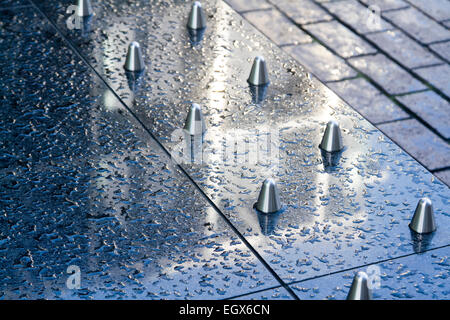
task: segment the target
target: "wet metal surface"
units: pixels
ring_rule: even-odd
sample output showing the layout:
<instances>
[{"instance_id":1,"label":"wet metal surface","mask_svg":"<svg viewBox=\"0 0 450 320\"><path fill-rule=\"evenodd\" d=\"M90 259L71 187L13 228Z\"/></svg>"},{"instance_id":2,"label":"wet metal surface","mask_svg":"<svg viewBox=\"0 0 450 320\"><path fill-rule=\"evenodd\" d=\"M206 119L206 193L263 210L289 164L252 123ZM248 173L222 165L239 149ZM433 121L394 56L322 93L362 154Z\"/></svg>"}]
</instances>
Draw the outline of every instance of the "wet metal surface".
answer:
<instances>
[{"instance_id":1,"label":"wet metal surface","mask_svg":"<svg viewBox=\"0 0 450 320\"><path fill-rule=\"evenodd\" d=\"M202 1L208 25L204 33L190 34L186 27L191 1L153 1L131 2L110 0L93 2L94 16L79 22L66 12L72 1L60 1L50 5L45 1L34 1L139 119L174 155L188 150L189 158L177 159L193 180L285 282L289 283L448 245L450 190L275 46L262 36L221 1ZM9 207L12 226L0 232L0 261L12 270L30 268L28 280L18 271L4 280L12 296L37 279L33 274L36 257L30 258L26 248L38 248L37 257L50 251L51 259L40 259L43 280L62 281L60 277L45 276L52 266L65 266L80 254L92 249L92 265L85 261L81 268L93 268L92 297L120 297L231 297L279 285L200 196L189 181L174 168L139 124L134 123L127 110L118 107L115 98L74 54L69 58L60 57L64 42L46 31L35 40L36 49L23 43L27 55L37 59L33 49L55 55L52 73L46 68L30 69L33 77L57 77L58 85L50 86L51 78L35 82L42 85L33 91L13 91L25 101L41 101L43 111L29 104L30 117L50 117L44 111L55 105L69 109L54 115L68 118L49 118L70 138L79 127L78 136L69 142L52 137L48 145L26 140L52 133L51 129L39 131L27 117L16 125L25 130L25 142L17 140L15 152L6 151L6 180L12 177L11 170L19 170L15 176L33 183L5 182L9 189L3 188L1 196ZM417 237L408 227L418 200L423 197L429 197L433 203L437 229L433 234ZM262 214L253 208L265 178L276 179L283 208L274 214ZM325 127L329 120L337 120L341 129L344 149L335 154L322 153L319 147ZM199 139L184 136L183 129L191 103L201 104L207 132ZM258 55L265 56L271 84L265 87L249 87L247 80L253 60ZM140 75L127 73L123 67L128 46L133 40L140 43L146 68ZM49 210L47 227L53 229L67 221L69 230L47 231L42 239L33 237L36 217ZM58 155L51 167L26 164L35 152L47 152L37 159ZM60 194L59 176L75 181L54 205L45 200ZM148 233L179 243L162 248L143 235ZM11 229L24 237L16 240L20 250L8 250ZM12 23L1 31L17 34L24 26L9 16ZM27 192L38 192L35 201L16 201ZM83 116L82 111L106 108L109 112ZM132 227L122 229L120 217L129 215ZM11 141L17 130L13 127L1 130ZM220 234L211 247L202 242L215 233ZM215 246L216 242L231 255L230 267L223 260L230 258ZM140 274L151 274L157 283L139 279ZM135 272L133 263L156 271ZM77 212L87 215L91 212L94 218L75 220ZM252 151L238 146L253 146L259 140L266 141ZM81 241L79 245L64 247L66 239ZM84 182L98 179L103 182L98 188ZM178 272L172 275L164 271L165 263ZM267 295L285 296L285 288ZM38 37L28 29L19 36ZM117 270L117 281L109 279L111 270ZM91 230L92 237L72 229ZM24 83L13 78L10 85L20 86ZM87 89L79 94L74 88L81 85ZM219 270L208 270L213 260ZM160 208L170 213L159 217ZM8 111L10 119L21 118ZM72 116L75 124L65 127ZM79 78L68 81L74 72ZM0 45L14 44L12 39ZM196 256L205 249L202 259ZM97 221L96 214L106 220Z\"/></svg>"},{"instance_id":2,"label":"wet metal surface","mask_svg":"<svg viewBox=\"0 0 450 320\"><path fill-rule=\"evenodd\" d=\"M346 299L354 276L359 271L363 271L368 273L369 279L372 284L372 293L373 299L381 299L385 300L396 299L418 299L422 300L435 299L444 299L448 300L450 295L450 247L434 250L421 254L417 254L366 267L359 269L340 273L320 278L291 285L301 299L334 299L341 300ZM378 279L373 277L378 274Z\"/></svg>"},{"instance_id":3,"label":"wet metal surface","mask_svg":"<svg viewBox=\"0 0 450 320\"><path fill-rule=\"evenodd\" d=\"M94 5L96 13L89 32L67 29L62 3L59 8L42 7L80 51L143 122L170 150L177 150L180 142L171 135L184 125L189 103L194 102L201 104L208 129L192 162L182 164L195 181L284 280L290 282L400 256L422 250L449 244L449 189L405 153L285 54L264 38L220 1L204 1L203 6L207 15L208 27L199 44L191 42L184 22L190 10L190 3L166 1L164 5L155 0L139 6L118 1L106 1ZM247 152L233 152L234 158L221 159L227 136L261 137L274 132L278 133L279 153L265 157L261 164L235 160ZM418 200L425 196L433 201L438 228L435 233L418 244L408 227ZM277 180L284 211L278 215L262 217L253 209L262 181L270 176ZM263 99L256 99L246 82L254 57L263 54L270 70L270 83ZM141 78L131 84L122 67L128 43L134 40L140 41L148 68ZM326 123L330 120L336 120L341 126L344 149L332 159L318 149ZM267 229L260 221L269 221Z\"/></svg>"},{"instance_id":4,"label":"wet metal surface","mask_svg":"<svg viewBox=\"0 0 450 320\"><path fill-rule=\"evenodd\" d=\"M146 299L220 299L280 285L240 240L219 215L177 169L156 143L129 115L117 99L75 54L65 47L53 28L32 10L0 11L2 26L0 33L0 73L3 80L0 134L0 299L30 298L35 299L81 298ZM70 267L81 270L81 282L79 290L66 286Z\"/></svg>"}]
</instances>

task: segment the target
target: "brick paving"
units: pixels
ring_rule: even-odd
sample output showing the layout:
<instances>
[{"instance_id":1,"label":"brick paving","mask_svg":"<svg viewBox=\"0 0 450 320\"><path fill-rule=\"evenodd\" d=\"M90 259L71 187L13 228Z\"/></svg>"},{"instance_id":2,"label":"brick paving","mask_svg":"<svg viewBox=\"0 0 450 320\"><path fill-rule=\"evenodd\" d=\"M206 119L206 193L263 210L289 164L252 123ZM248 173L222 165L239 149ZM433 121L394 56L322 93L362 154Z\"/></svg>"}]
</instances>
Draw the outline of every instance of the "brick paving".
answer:
<instances>
[{"instance_id":1,"label":"brick paving","mask_svg":"<svg viewBox=\"0 0 450 320\"><path fill-rule=\"evenodd\" d=\"M450 65L450 1L445 0L246 0L224 0L276 44L301 63L367 119L375 125L441 180L450 186Z\"/></svg>"}]
</instances>

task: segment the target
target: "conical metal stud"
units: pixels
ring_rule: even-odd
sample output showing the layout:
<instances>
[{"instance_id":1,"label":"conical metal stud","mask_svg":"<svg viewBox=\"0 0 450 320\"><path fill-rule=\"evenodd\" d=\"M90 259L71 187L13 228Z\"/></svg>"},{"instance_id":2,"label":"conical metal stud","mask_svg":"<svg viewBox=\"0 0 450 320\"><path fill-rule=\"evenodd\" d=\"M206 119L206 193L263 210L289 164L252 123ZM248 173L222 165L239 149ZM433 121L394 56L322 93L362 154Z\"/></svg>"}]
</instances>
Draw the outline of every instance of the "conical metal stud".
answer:
<instances>
[{"instance_id":1,"label":"conical metal stud","mask_svg":"<svg viewBox=\"0 0 450 320\"><path fill-rule=\"evenodd\" d=\"M266 85L269 83L268 71L267 70L266 63L263 57L259 56L257 56L254 60L250 74L248 79L248 83L255 86Z\"/></svg>"},{"instance_id":2,"label":"conical metal stud","mask_svg":"<svg viewBox=\"0 0 450 320\"><path fill-rule=\"evenodd\" d=\"M189 15L187 27L194 30L202 29L206 28L206 20L204 12L202 6L200 2L196 1L192 5L191 11Z\"/></svg>"},{"instance_id":3,"label":"conical metal stud","mask_svg":"<svg viewBox=\"0 0 450 320\"><path fill-rule=\"evenodd\" d=\"M433 208L431 200L427 198L422 198L419 202L417 206L413 217L409 226L411 229L417 233L422 234L430 233L436 230L436 226L434 216Z\"/></svg>"},{"instance_id":4,"label":"conical metal stud","mask_svg":"<svg viewBox=\"0 0 450 320\"><path fill-rule=\"evenodd\" d=\"M93 12L90 0L77 0L77 15L80 17L86 17L92 15Z\"/></svg>"},{"instance_id":5,"label":"conical metal stud","mask_svg":"<svg viewBox=\"0 0 450 320\"><path fill-rule=\"evenodd\" d=\"M343 148L343 144L340 130L339 125L337 122L333 121L329 121L327 124L326 129L321 142L320 144L320 148L325 151L328 152L335 152L340 150Z\"/></svg>"},{"instance_id":6,"label":"conical metal stud","mask_svg":"<svg viewBox=\"0 0 450 320\"><path fill-rule=\"evenodd\" d=\"M124 66L127 71L136 72L142 71L145 67L144 61L142 55L141 49L139 43L138 43L134 41L132 42L131 42L128 48L125 65Z\"/></svg>"},{"instance_id":7,"label":"conical metal stud","mask_svg":"<svg viewBox=\"0 0 450 320\"><path fill-rule=\"evenodd\" d=\"M264 213L273 213L279 211L282 207L280 199L278 189L274 180L272 179L266 179L263 183L256 206L256 209Z\"/></svg>"},{"instance_id":8,"label":"conical metal stud","mask_svg":"<svg viewBox=\"0 0 450 320\"><path fill-rule=\"evenodd\" d=\"M369 288L368 280L369 282L368 275L364 272L361 271L356 274L354 278L349 292L347 298L347 300L371 300L372 296L371 291Z\"/></svg>"},{"instance_id":9,"label":"conical metal stud","mask_svg":"<svg viewBox=\"0 0 450 320\"><path fill-rule=\"evenodd\" d=\"M203 116L201 108L198 104L194 103L193 102L190 109L185 123L184 130L185 130L191 135L198 135L202 134L206 131L206 127Z\"/></svg>"}]
</instances>

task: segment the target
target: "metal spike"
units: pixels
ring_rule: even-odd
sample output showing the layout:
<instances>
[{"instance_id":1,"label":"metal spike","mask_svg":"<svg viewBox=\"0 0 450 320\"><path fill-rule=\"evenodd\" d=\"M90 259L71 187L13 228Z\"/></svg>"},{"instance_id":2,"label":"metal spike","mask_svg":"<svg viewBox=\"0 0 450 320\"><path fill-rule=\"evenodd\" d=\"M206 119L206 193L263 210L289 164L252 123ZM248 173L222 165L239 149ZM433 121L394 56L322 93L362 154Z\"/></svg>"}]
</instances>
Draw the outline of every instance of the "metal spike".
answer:
<instances>
[{"instance_id":1,"label":"metal spike","mask_svg":"<svg viewBox=\"0 0 450 320\"><path fill-rule=\"evenodd\" d=\"M192 4L192 7L189 15L187 27L190 29L194 29L194 30L207 28L206 27L206 20L204 12L202 6L200 2L197 1Z\"/></svg>"},{"instance_id":2,"label":"metal spike","mask_svg":"<svg viewBox=\"0 0 450 320\"><path fill-rule=\"evenodd\" d=\"M329 121L327 124L322 140L320 144L320 148L325 151L330 152L335 152L340 150L343 148L343 144L340 130L339 125L337 122L333 121Z\"/></svg>"},{"instance_id":3,"label":"metal spike","mask_svg":"<svg viewBox=\"0 0 450 320\"><path fill-rule=\"evenodd\" d=\"M264 213L272 213L276 212L280 210L282 206L280 201L278 189L274 180L272 179L266 179L263 183L256 206L256 209Z\"/></svg>"},{"instance_id":4,"label":"metal spike","mask_svg":"<svg viewBox=\"0 0 450 320\"><path fill-rule=\"evenodd\" d=\"M422 198L418 203L413 217L409 226L411 229L417 233L422 234L430 233L436 230L436 226L434 216L432 203L430 199L426 198Z\"/></svg>"},{"instance_id":5,"label":"metal spike","mask_svg":"<svg viewBox=\"0 0 450 320\"><path fill-rule=\"evenodd\" d=\"M191 135L198 135L202 134L206 131L206 127L201 109L201 108L198 104L194 103L193 103L190 108L185 124L184 129L185 130Z\"/></svg>"},{"instance_id":6,"label":"metal spike","mask_svg":"<svg viewBox=\"0 0 450 320\"><path fill-rule=\"evenodd\" d=\"M77 0L77 15L80 17L86 17L92 15L93 12L90 0Z\"/></svg>"},{"instance_id":7,"label":"metal spike","mask_svg":"<svg viewBox=\"0 0 450 320\"><path fill-rule=\"evenodd\" d=\"M268 84L269 82L268 72L267 70L266 63L263 57L259 56L257 56L254 60L250 74L248 80L247 80L249 84L257 86L264 85Z\"/></svg>"},{"instance_id":8,"label":"metal spike","mask_svg":"<svg viewBox=\"0 0 450 320\"><path fill-rule=\"evenodd\" d=\"M127 71L136 72L142 71L145 67L144 61L142 55L141 49L139 43L138 43L134 41L129 44L127 55L126 58L125 66L124 66Z\"/></svg>"},{"instance_id":9,"label":"metal spike","mask_svg":"<svg viewBox=\"0 0 450 320\"><path fill-rule=\"evenodd\" d=\"M347 296L347 300L371 300L372 298L371 290L369 289L368 282L368 275L364 272L361 271L356 274L354 278L349 292Z\"/></svg>"}]
</instances>

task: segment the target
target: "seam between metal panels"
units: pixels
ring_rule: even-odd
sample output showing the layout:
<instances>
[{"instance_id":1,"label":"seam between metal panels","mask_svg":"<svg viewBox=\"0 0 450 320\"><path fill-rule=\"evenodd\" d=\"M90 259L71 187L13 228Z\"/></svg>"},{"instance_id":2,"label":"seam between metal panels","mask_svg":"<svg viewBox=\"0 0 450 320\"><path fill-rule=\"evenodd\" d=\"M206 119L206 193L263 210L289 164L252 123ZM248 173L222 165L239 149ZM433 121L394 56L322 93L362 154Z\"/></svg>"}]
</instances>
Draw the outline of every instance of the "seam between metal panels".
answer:
<instances>
[{"instance_id":1,"label":"seam between metal panels","mask_svg":"<svg viewBox=\"0 0 450 320\"><path fill-rule=\"evenodd\" d=\"M294 281L287 284L291 285L321 278L332 275L341 273L346 272L360 268L387 262L395 260L412 256L417 255L436 250L442 249L448 247L450 247L450 244L449 244L441 246L422 251L418 253L413 253L400 256L393 258L386 259L354 267L342 270L333 272L326 274L308 278L297 281Z\"/></svg>"},{"instance_id":2,"label":"seam between metal panels","mask_svg":"<svg viewBox=\"0 0 450 320\"><path fill-rule=\"evenodd\" d=\"M33 0L28 0L32 5L50 24L54 28L58 34L66 43L70 50L74 52L101 80L104 84L114 95L131 115L160 147L170 158L171 154L162 144L137 116L124 102L110 86L107 82L88 61L72 42L65 36L54 22L35 4ZM300 300L293 290L289 287L256 250L245 238L225 215L206 194L201 188L186 171L185 169L178 164L176 164L177 168L183 173L190 182L197 190L224 220L240 239L279 283L285 288L294 299Z\"/></svg>"},{"instance_id":3,"label":"seam between metal panels","mask_svg":"<svg viewBox=\"0 0 450 320\"><path fill-rule=\"evenodd\" d=\"M383 260L354 267L338 271L303 279L302 280L294 281L287 284L289 285L293 285L329 276L354 270L356 269L363 268L369 266L383 263L400 259L407 257L421 254L445 248L450 247L450 244L442 246L422 251L419 253L413 253L393 258ZM248 296L254 294L280 288L282 287L280 286L270 288L258 290L248 293L234 296L224 299L225 300Z\"/></svg>"}]
</instances>

